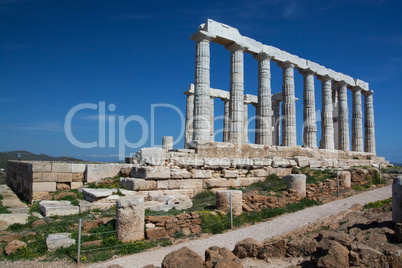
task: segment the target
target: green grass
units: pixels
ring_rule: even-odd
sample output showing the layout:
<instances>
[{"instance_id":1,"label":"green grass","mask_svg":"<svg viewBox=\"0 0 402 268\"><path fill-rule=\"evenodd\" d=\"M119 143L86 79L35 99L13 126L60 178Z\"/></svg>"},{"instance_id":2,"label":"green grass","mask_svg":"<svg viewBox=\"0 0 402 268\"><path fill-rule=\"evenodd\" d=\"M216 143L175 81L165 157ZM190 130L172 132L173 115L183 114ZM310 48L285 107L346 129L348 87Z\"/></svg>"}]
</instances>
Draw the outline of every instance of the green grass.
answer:
<instances>
[{"instance_id":1,"label":"green grass","mask_svg":"<svg viewBox=\"0 0 402 268\"><path fill-rule=\"evenodd\" d=\"M389 198L387 199L374 202L366 203L368 204L364 205L364 209L377 208L382 208L387 205L391 203L392 202L392 198Z\"/></svg>"},{"instance_id":2,"label":"green grass","mask_svg":"<svg viewBox=\"0 0 402 268\"><path fill-rule=\"evenodd\" d=\"M3 196L1 194L0 196L0 214L8 214L12 213L8 210L8 207L3 206L3 204L1 200L3 200Z\"/></svg>"},{"instance_id":3,"label":"green grass","mask_svg":"<svg viewBox=\"0 0 402 268\"><path fill-rule=\"evenodd\" d=\"M275 174L270 174L272 175L267 176L265 180L263 181L256 182L244 188L249 190L252 189L257 189L261 191L269 192L273 191L274 192L280 192L286 190L286 181L279 177Z\"/></svg>"}]
</instances>

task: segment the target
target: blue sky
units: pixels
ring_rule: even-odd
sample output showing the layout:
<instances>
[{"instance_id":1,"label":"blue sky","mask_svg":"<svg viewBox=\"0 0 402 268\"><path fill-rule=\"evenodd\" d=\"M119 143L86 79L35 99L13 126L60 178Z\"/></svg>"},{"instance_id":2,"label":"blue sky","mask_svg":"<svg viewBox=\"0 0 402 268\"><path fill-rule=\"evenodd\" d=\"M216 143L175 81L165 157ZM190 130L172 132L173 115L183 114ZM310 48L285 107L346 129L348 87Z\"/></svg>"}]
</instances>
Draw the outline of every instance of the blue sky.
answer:
<instances>
[{"instance_id":1,"label":"blue sky","mask_svg":"<svg viewBox=\"0 0 402 268\"><path fill-rule=\"evenodd\" d=\"M182 93L194 79L195 43L188 38L208 18L236 27L244 35L367 82L374 91L374 102L376 126L377 154L395 162L402 162L402 109L400 104L402 97L402 2L398 0L330 0L202 1L94 1L0 0L0 151L23 150L55 156L65 155L89 160L116 161L119 155L118 136L122 135L131 143L144 142L144 146L151 146L151 108L153 104L167 104L177 106L184 114L186 98ZM169 107L154 108L154 144L159 145L163 136L168 135L178 138L180 133L180 115ZM229 52L220 45L211 44L211 87L229 90ZM98 147L85 149L76 147L67 139L64 129L65 118L72 108L80 104L92 104L99 108L105 102L106 117L100 119L105 125L105 147L99 146L99 109L84 109L77 112L72 119L72 135L81 142L98 142ZM257 62L251 55L245 54L245 94L257 94ZM302 76L295 70L296 97L300 99L297 105L298 144L302 145ZM280 92L282 80L280 68L272 61L272 93ZM125 121L130 115L132 119L144 118L150 135L143 135L141 123L135 121L127 123L124 134L119 117ZM215 100L215 116L223 115L223 103L219 100ZM320 110L320 83L316 80L316 106ZM109 140L109 125L116 135L114 142ZM134 153L137 148L125 148L125 154ZM223 121L217 121L214 128L220 128ZM175 147L183 148L183 139ZM249 116L256 112L249 106ZM351 92L348 98L351 115ZM108 108L110 104L116 108L112 112ZM221 141L221 133L215 138Z\"/></svg>"}]
</instances>

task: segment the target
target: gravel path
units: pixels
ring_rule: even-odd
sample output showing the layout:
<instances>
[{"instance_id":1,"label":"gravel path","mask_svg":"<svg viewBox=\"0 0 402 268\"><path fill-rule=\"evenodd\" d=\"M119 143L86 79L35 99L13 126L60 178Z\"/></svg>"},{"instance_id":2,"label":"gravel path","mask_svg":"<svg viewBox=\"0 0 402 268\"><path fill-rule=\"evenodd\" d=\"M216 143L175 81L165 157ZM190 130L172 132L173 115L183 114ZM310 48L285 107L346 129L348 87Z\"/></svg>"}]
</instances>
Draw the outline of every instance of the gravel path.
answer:
<instances>
[{"instance_id":1,"label":"gravel path","mask_svg":"<svg viewBox=\"0 0 402 268\"><path fill-rule=\"evenodd\" d=\"M280 216L269 221L238 229L222 234L212 236L204 239L194 240L163 248L156 249L99 263L88 265L85 267L107 267L108 265L117 264L127 267L142 267L146 265L153 264L159 267L165 255L180 248L185 246L191 249L203 257L206 249L213 246L225 247L232 251L237 242L247 238L253 238L260 241L263 241L315 222L327 217L346 211L357 204L363 205L369 202L381 200L391 197L391 186L380 188L357 195L318 206L309 208L290 214Z\"/></svg>"}]
</instances>

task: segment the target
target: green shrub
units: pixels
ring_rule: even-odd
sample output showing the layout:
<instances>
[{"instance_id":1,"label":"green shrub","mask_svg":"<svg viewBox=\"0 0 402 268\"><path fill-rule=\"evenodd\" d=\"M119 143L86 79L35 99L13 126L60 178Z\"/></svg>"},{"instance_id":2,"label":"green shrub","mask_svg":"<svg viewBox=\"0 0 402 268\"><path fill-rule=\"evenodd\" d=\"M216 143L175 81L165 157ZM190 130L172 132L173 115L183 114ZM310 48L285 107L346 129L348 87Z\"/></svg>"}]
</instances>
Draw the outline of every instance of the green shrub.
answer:
<instances>
[{"instance_id":1,"label":"green shrub","mask_svg":"<svg viewBox=\"0 0 402 268\"><path fill-rule=\"evenodd\" d=\"M364 207L365 209L376 208L381 208L387 205L392 202L392 198L389 198L387 199L374 202L367 203Z\"/></svg>"},{"instance_id":2,"label":"green shrub","mask_svg":"<svg viewBox=\"0 0 402 268\"><path fill-rule=\"evenodd\" d=\"M34 201L30 206L30 213L37 212L37 213L41 213L40 208L39 201Z\"/></svg>"},{"instance_id":3,"label":"green shrub","mask_svg":"<svg viewBox=\"0 0 402 268\"><path fill-rule=\"evenodd\" d=\"M271 174L263 181L256 182L248 186L247 189L257 189L268 192L274 191L275 192L286 190L286 181L282 179L275 174Z\"/></svg>"},{"instance_id":4,"label":"green shrub","mask_svg":"<svg viewBox=\"0 0 402 268\"><path fill-rule=\"evenodd\" d=\"M204 233L208 233L217 234L221 233L226 230L230 228L230 216L218 212L214 213L205 212L201 213L200 214L202 221L201 227Z\"/></svg>"}]
</instances>

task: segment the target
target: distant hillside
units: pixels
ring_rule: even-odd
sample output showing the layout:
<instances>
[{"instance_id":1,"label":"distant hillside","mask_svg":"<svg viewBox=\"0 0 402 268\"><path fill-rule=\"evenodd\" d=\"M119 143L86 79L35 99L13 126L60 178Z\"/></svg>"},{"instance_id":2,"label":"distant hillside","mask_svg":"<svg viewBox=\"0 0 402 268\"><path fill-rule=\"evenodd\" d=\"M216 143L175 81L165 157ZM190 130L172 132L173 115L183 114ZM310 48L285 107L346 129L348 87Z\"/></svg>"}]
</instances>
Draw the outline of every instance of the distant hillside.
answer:
<instances>
[{"instance_id":1,"label":"distant hillside","mask_svg":"<svg viewBox=\"0 0 402 268\"><path fill-rule=\"evenodd\" d=\"M402 163L389 162L395 166L399 166L402 167Z\"/></svg>"},{"instance_id":2,"label":"distant hillside","mask_svg":"<svg viewBox=\"0 0 402 268\"><path fill-rule=\"evenodd\" d=\"M0 168L6 168L7 162L9 160L17 160L17 154L21 154L21 160L38 161L84 161L79 159L68 157L54 157L43 154L39 154L39 155L26 151L11 151L9 152L0 152Z\"/></svg>"}]
</instances>

